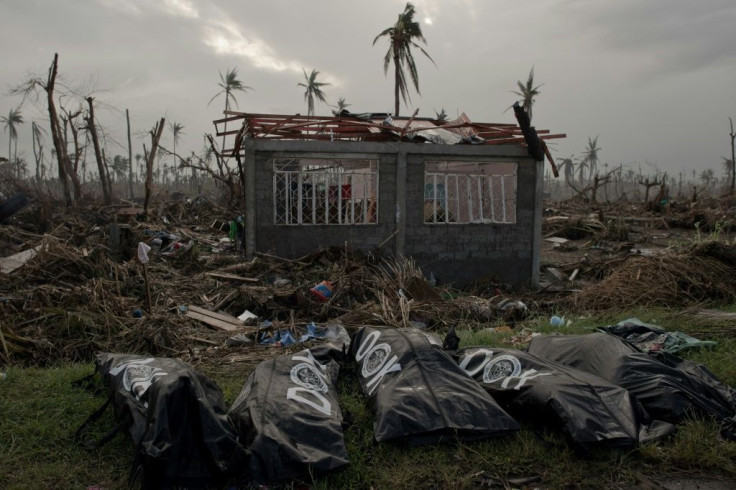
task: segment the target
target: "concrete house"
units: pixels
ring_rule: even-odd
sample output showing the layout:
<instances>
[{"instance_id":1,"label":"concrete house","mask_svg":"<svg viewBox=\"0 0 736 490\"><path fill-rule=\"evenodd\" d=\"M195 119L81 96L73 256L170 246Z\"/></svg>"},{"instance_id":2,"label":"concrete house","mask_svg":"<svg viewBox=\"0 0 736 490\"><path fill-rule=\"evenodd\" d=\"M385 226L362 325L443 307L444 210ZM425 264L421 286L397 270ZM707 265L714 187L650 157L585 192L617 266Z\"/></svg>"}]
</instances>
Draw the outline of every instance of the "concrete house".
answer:
<instances>
[{"instance_id":1,"label":"concrete house","mask_svg":"<svg viewBox=\"0 0 736 490\"><path fill-rule=\"evenodd\" d=\"M519 286L537 285L541 233L543 160L546 153L555 172L554 164L542 140L566 136L530 128L526 114L516 106L518 124L472 123L464 114L454 122L415 118L395 118L385 114L352 114L345 112L337 117L270 115L229 112L226 118L215 121L218 136L226 138L222 156L235 156L245 173L245 252L249 256L256 252L266 252L289 258L301 257L320 248L348 244L357 249L371 249L378 246L412 258L427 275L431 272L440 282L464 285L475 279L493 279Z\"/></svg>"}]
</instances>

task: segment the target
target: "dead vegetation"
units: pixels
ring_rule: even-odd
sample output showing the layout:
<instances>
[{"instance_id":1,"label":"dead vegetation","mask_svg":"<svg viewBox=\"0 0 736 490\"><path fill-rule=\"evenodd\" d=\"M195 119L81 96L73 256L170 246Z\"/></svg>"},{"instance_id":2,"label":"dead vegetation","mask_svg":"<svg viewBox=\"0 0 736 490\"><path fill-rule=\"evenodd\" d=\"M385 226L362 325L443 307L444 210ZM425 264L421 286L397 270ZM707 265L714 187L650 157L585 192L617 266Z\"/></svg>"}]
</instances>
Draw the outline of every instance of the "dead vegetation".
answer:
<instances>
[{"instance_id":1,"label":"dead vegetation","mask_svg":"<svg viewBox=\"0 0 736 490\"><path fill-rule=\"evenodd\" d=\"M599 266L599 274L604 278L593 287L585 288L571 298L571 307L584 310L626 309L636 306L654 306L681 307L708 302L732 303L736 298L736 254L733 246L715 242L707 242L681 250L654 256L628 255L620 259L613 259Z\"/></svg>"},{"instance_id":2,"label":"dead vegetation","mask_svg":"<svg viewBox=\"0 0 736 490\"><path fill-rule=\"evenodd\" d=\"M600 206L592 212L588 206L573 202L545 211L542 287L534 291L513 290L501 284L479 283L461 292L445 284L434 284L412 260L387 257L380 250L358 251L346 246L318 251L295 260L262 253L246 262L222 228L236 213L204 199L161 201L152 205L147 215L133 203L105 206L89 204L67 209L44 198L34 197L32 204L0 225L1 286L0 291L0 362L43 365L63 360L89 360L98 351L131 352L180 357L191 362L255 362L273 354L260 340L282 330L289 330L295 338L304 333L306 324L340 322L350 329L362 325L416 327L443 332L452 327L523 326L523 320L561 309L579 312L653 305L683 308L715 302L732 303L736 298L736 249L728 240L731 201L703 203L667 215L641 212L634 204ZM154 245L147 268L148 285L141 265L135 258L139 241ZM310 290L323 281L329 281L332 295L324 299ZM258 319L238 320L246 310Z\"/></svg>"}]
</instances>

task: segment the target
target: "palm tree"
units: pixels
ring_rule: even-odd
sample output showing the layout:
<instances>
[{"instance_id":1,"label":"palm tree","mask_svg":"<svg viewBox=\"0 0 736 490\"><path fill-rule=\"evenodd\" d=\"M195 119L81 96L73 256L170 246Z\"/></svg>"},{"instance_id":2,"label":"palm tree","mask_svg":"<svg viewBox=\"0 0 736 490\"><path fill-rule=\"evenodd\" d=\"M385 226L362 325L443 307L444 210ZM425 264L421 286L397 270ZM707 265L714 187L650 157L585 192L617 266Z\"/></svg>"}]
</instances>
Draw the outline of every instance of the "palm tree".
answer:
<instances>
[{"instance_id":1,"label":"palm tree","mask_svg":"<svg viewBox=\"0 0 736 490\"><path fill-rule=\"evenodd\" d=\"M520 81L516 81L520 90L511 92L521 97L522 106L529 116L529 120L532 121L532 107L535 101L535 97L540 94L539 88L543 85L534 86L534 67L531 68L526 84Z\"/></svg>"},{"instance_id":2,"label":"palm tree","mask_svg":"<svg viewBox=\"0 0 736 490\"><path fill-rule=\"evenodd\" d=\"M341 97L337 100L336 109L333 113L334 115L338 116L344 111L351 105L347 103L344 97Z\"/></svg>"},{"instance_id":3,"label":"palm tree","mask_svg":"<svg viewBox=\"0 0 736 490\"><path fill-rule=\"evenodd\" d=\"M418 49L434 63L431 57L415 40L422 41L426 46L427 42L424 37L419 23L414 20L415 8L411 3L407 3L403 12L399 15L396 23L383 31L374 38L373 45L383 36L389 37L389 47L384 57L384 72L387 73L389 65L393 60L395 75L395 117L399 116L400 103L399 99L400 95L406 105L409 96L405 68L408 68L409 77L419 95L418 75L412 52L412 47Z\"/></svg>"},{"instance_id":4,"label":"palm tree","mask_svg":"<svg viewBox=\"0 0 736 490\"><path fill-rule=\"evenodd\" d=\"M251 87L243 85L242 81L237 78L237 68L233 68L226 71L225 76L219 71L220 81L217 85L222 89L214 95L209 101L208 105L221 94L225 94L225 111L230 110L230 100L237 106L237 100L234 93L239 91L246 92L249 90L253 90Z\"/></svg>"},{"instance_id":5,"label":"palm tree","mask_svg":"<svg viewBox=\"0 0 736 490\"><path fill-rule=\"evenodd\" d=\"M727 158L728 157L722 157L722 166L726 174L726 183L729 188L732 181L732 174L733 164L732 160Z\"/></svg>"},{"instance_id":6,"label":"palm tree","mask_svg":"<svg viewBox=\"0 0 736 490\"><path fill-rule=\"evenodd\" d=\"M128 163L127 158L120 155L116 155L113 159L112 167L113 173L114 178L118 181L122 181L125 177L126 172L128 168Z\"/></svg>"},{"instance_id":7,"label":"palm tree","mask_svg":"<svg viewBox=\"0 0 736 490\"><path fill-rule=\"evenodd\" d=\"M308 107L308 116L314 116L314 100L315 96L321 102L326 103L325 95L321 88L321 87L330 85L329 83L323 82L317 82L316 78L319 73L317 70L313 69L309 76L306 72L303 68L303 71L306 83L298 83L297 85L305 88L304 96Z\"/></svg>"},{"instance_id":8,"label":"palm tree","mask_svg":"<svg viewBox=\"0 0 736 490\"><path fill-rule=\"evenodd\" d=\"M11 145L14 139L15 141L15 145L16 161L17 159L17 143L18 133L16 125L20 125L23 124L23 119L20 108L10 110L8 116L4 116L0 117L0 122L5 124L4 130L9 132L8 153L8 160L12 162Z\"/></svg>"},{"instance_id":9,"label":"palm tree","mask_svg":"<svg viewBox=\"0 0 736 490\"><path fill-rule=\"evenodd\" d=\"M588 136L588 142L587 146L584 151L583 160L588 162L589 166L589 179L591 179L597 170L597 165L599 161L598 152L602 149L598 145L598 135L593 139Z\"/></svg>"},{"instance_id":10,"label":"palm tree","mask_svg":"<svg viewBox=\"0 0 736 490\"><path fill-rule=\"evenodd\" d=\"M574 155L571 156L562 160L560 164L560 168L563 172L565 180L565 182L569 183L574 180L574 164L573 159Z\"/></svg>"},{"instance_id":11,"label":"palm tree","mask_svg":"<svg viewBox=\"0 0 736 490\"><path fill-rule=\"evenodd\" d=\"M135 157L136 163L138 167L139 171L139 176L143 176L144 172L143 173L143 168L140 163L140 161L143 157L140 153L136 153Z\"/></svg>"},{"instance_id":12,"label":"palm tree","mask_svg":"<svg viewBox=\"0 0 736 490\"><path fill-rule=\"evenodd\" d=\"M444 106L439 113L435 109L435 119L436 123L441 124L443 124L447 122L447 118L448 116L446 112Z\"/></svg>"},{"instance_id":13,"label":"palm tree","mask_svg":"<svg viewBox=\"0 0 736 490\"><path fill-rule=\"evenodd\" d=\"M176 151L176 146L178 141L180 137L183 133L184 126L180 123L173 122L169 124L173 134L173 156L172 154L174 160L172 168L174 172L176 185L178 182L178 171L176 171L176 158L177 160Z\"/></svg>"},{"instance_id":14,"label":"palm tree","mask_svg":"<svg viewBox=\"0 0 736 490\"><path fill-rule=\"evenodd\" d=\"M40 181L42 172L44 155L43 150L43 142L45 130L33 121L32 122L32 143L36 167L36 180Z\"/></svg>"},{"instance_id":15,"label":"palm tree","mask_svg":"<svg viewBox=\"0 0 736 490\"><path fill-rule=\"evenodd\" d=\"M578 177L580 186L583 187L584 181L584 179L585 169L588 168L587 160L584 157L578 164Z\"/></svg>"},{"instance_id":16,"label":"palm tree","mask_svg":"<svg viewBox=\"0 0 736 490\"><path fill-rule=\"evenodd\" d=\"M713 181L714 175L714 171L711 169L707 169L702 171L700 175L700 179L705 185L706 189L710 190L712 179Z\"/></svg>"},{"instance_id":17,"label":"palm tree","mask_svg":"<svg viewBox=\"0 0 736 490\"><path fill-rule=\"evenodd\" d=\"M230 100L237 106L237 100L234 93L239 91L246 92L249 90L254 90L251 87L243 85L242 81L237 78L237 68L234 68L227 70L225 76L219 71L220 81L218 84L221 90L212 97L208 103L208 105L221 94L225 94L225 111L230 110ZM223 131L227 132L227 122L225 122ZM225 139L225 135L223 135L223 149L224 151Z\"/></svg>"}]
</instances>

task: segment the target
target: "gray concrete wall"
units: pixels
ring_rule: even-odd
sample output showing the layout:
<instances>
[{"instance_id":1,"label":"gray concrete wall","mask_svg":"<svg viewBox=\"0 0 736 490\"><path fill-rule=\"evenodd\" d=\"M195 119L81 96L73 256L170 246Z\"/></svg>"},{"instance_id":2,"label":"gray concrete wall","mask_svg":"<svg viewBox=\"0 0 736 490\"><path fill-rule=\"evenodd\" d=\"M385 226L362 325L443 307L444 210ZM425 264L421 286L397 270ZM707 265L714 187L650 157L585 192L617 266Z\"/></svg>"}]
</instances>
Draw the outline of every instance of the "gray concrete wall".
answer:
<instances>
[{"instance_id":1,"label":"gray concrete wall","mask_svg":"<svg viewBox=\"0 0 736 490\"><path fill-rule=\"evenodd\" d=\"M283 141L273 142L256 140L256 188L257 200L256 223L256 250L290 258L303 256L322 248L334 246L343 246L347 241L352 247L360 249L370 249L376 247L395 231L394 198L396 191L395 179L396 157L396 147L390 150L384 145L336 142L292 141ZM378 223L357 225L274 225L273 166L273 159L295 157L295 156L315 158L351 158L370 159L379 161Z\"/></svg>"},{"instance_id":2,"label":"gray concrete wall","mask_svg":"<svg viewBox=\"0 0 736 490\"><path fill-rule=\"evenodd\" d=\"M338 142L254 140L256 211L247 214L255 217L255 250L291 258L303 256L321 248L344 245L347 241L354 248L367 250L375 247L392 234L399 232L384 246L384 250L413 257L426 273L433 272L440 282L465 285L474 279L487 278L518 286L534 284L537 279L538 255L532 248L539 243L541 212L540 188L542 165L532 160L522 148L511 146L458 145L453 146L405 143ZM379 212L377 224L361 225L316 225L292 226L274 225L273 179L272 164L274 158L286 158L295 156L315 158L351 158L379 160ZM448 224L434 225L424 224L424 161L429 160L449 160L484 160L517 162L517 222L513 224ZM397 176L402 181L397 185Z\"/></svg>"},{"instance_id":3,"label":"gray concrete wall","mask_svg":"<svg viewBox=\"0 0 736 490\"><path fill-rule=\"evenodd\" d=\"M533 248L536 201L536 163L530 158L506 158L494 157L494 161L517 161L517 201L516 224L423 224L424 185L424 161L433 159L431 155L410 155L407 173L407 221L405 254L412 257L428 276L431 271L438 281L466 285L475 279L490 279L519 286L532 284L535 280L532 274L534 263ZM421 203L416 206L409 203Z\"/></svg>"}]
</instances>

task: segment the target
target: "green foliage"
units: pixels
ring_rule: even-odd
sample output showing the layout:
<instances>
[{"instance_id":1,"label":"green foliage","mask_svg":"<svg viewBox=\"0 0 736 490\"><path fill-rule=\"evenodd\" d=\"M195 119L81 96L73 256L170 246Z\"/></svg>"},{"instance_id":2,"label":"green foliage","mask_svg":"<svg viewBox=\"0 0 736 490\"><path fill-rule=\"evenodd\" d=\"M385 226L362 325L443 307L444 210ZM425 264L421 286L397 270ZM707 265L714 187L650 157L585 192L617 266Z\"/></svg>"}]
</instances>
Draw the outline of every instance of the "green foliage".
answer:
<instances>
[{"instance_id":1,"label":"green foliage","mask_svg":"<svg viewBox=\"0 0 736 490\"><path fill-rule=\"evenodd\" d=\"M692 242L695 244L702 244L708 242L723 242L727 244L729 243L728 232L733 229L733 224L731 220L725 219L727 220L720 220L716 221L711 232L707 234L703 234L701 230L704 224L702 221L695 222L694 225L696 232Z\"/></svg>"}]
</instances>

